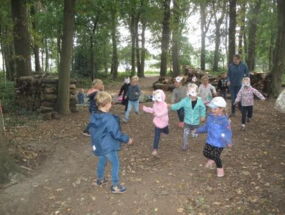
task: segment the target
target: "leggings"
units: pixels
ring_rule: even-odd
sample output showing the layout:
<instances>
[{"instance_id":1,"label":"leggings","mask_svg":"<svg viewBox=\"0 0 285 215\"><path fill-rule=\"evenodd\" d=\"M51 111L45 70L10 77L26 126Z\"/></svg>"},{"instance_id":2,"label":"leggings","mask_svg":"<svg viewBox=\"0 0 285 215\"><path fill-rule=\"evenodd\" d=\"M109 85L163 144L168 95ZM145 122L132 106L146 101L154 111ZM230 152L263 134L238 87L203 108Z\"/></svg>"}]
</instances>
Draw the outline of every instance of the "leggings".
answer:
<instances>
[{"instance_id":1,"label":"leggings","mask_svg":"<svg viewBox=\"0 0 285 215\"><path fill-rule=\"evenodd\" d=\"M159 128L155 127L155 133L153 145L153 149L156 149L156 151L159 147L159 142L161 133L168 134L169 134L169 129L167 125L165 128Z\"/></svg>"},{"instance_id":2,"label":"leggings","mask_svg":"<svg viewBox=\"0 0 285 215\"><path fill-rule=\"evenodd\" d=\"M203 155L207 158L215 161L217 169L218 168L222 168L222 161L220 157L221 154L223 150L223 148L216 147L208 144L206 142L206 144L203 151Z\"/></svg>"},{"instance_id":3,"label":"leggings","mask_svg":"<svg viewBox=\"0 0 285 215\"><path fill-rule=\"evenodd\" d=\"M248 120L252 118L253 112L253 106L242 106L242 124L245 124L246 123L246 119L248 119Z\"/></svg>"}]
</instances>

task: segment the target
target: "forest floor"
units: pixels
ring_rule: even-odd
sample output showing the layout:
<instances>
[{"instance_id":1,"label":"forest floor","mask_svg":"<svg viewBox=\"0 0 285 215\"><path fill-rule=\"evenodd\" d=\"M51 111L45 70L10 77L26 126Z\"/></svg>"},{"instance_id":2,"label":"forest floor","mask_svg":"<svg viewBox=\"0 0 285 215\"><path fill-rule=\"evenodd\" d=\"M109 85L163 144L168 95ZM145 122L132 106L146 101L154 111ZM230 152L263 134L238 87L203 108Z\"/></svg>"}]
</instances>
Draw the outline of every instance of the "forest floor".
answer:
<instances>
[{"instance_id":1,"label":"forest floor","mask_svg":"<svg viewBox=\"0 0 285 215\"><path fill-rule=\"evenodd\" d=\"M253 120L248 125L246 131L240 131L240 113L232 119L234 147L224 150L222 156L226 175L222 178L217 178L215 170L204 169L205 159L202 154L206 135L201 135L195 139L190 139L190 150L183 153L180 149L182 138L182 129L177 126L177 117L175 112L170 112L170 134L161 138L160 158L154 158L150 155L153 138L152 115L144 113L138 115L132 114L129 124L122 124L123 131L133 137L135 142L133 146L123 146L120 153L121 161L121 179L128 189L125 194L110 194L110 183L102 187L95 186L97 158L91 153L90 139L82 135L82 131L89 118L87 109L71 115L63 117L59 120L45 121L39 121L23 126L8 129L8 137L18 145L30 150L26 157L38 157L37 165L31 165L31 169L23 167L29 173L22 177L16 178L12 184L3 187L0 191L0 215L7 215L114 215L151 215L155 214L166 215L182 214L201 215L215 214L228 215L252 215L256 214L267 215L285 214L285 163L284 159L285 149L285 116L278 113L273 109L273 101L256 101ZM142 88L145 92L152 93L151 85L156 77L141 79ZM122 115L123 106L115 105L112 110L115 114ZM116 92L120 85L107 86L107 91ZM110 170L108 165L107 172L110 180Z\"/></svg>"}]
</instances>

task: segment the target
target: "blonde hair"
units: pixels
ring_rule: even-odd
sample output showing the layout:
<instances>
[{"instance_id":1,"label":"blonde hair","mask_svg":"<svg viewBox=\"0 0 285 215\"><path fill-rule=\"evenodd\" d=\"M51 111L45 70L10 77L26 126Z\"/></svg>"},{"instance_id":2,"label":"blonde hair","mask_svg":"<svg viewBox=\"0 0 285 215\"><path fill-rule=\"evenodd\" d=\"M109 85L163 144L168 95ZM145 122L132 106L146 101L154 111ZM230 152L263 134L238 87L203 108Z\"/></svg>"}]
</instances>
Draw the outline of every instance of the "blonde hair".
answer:
<instances>
[{"instance_id":1,"label":"blonde hair","mask_svg":"<svg viewBox=\"0 0 285 215\"><path fill-rule=\"evenodd\" d=\"M131 79L131 81L139 81L139 77L137 76L133 76Z\"/></svg>"},{"instance_id":2,"label":"blonde hair","mask_svg":"<svg viewBox=\"0 0 285 215\"><path fill-rule=\"evenodd\" d=\"M208 75L204 75L203 77L202 75L201 81L205 81L210 79L209 78Z\"/></svg>"},{"instance_id":3,"label":"blonde hair","mask_svg":"<svg viewBox=\"0 0 285 215\"><path fill-rule=\"evenodd\" d=\"M112 102L112 96L108 93L104 91L100 91L102 92L98 92L95 99L96 99L96 103L98 107L103 107L107 105L107 104Z\"/></svg>"},{"instance_id":4,"label":"blonde hair","mask_svg":"<svg viewBox=\"0 0 285 215\"><path fill-rule=\"evenodd\" d=\"M194 89L194 87L197 92L198 86L197 85L193 83L189 83L188 85L188 89Z\"/></svg>"},{"instance_id":5,"label":"blonde hair","mask_svg":"<svg viewBox=\"0 0 285 215\"><path fill-rule=\"evenodd\" d=\"M97 88L99 85L103 85L103 81L100 79L94 79L92 82L92 84L93 88Z\"/></svg>"}]
</instances>

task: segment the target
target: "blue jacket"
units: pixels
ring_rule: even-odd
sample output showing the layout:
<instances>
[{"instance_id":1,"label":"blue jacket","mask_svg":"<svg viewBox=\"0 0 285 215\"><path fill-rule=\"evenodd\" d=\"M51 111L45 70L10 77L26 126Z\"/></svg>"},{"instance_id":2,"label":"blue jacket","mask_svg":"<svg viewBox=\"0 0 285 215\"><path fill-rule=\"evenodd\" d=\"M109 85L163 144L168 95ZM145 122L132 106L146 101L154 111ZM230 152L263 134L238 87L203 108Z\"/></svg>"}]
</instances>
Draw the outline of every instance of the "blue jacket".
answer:
<instances>
[{"instance_id":1,"label":"blue jacket","mask_svg":"<svg viewBox=\"0 0 285 215\"><path fill-rule=\"evenodd\" d=\"M106 113L99 111L91 114L90 122L89 127L90 125L89 132L91 135L91 141L93 149L94 154L98 156L104 155L109 153L113 151L119 151L121 147L121 142L127 143L129 141L129 137L121 132L120 124L119 119L118 117L110 113Z\"/></svg>"},{"instance_id":2,"label":"blue jacket","mask_svg":"<svg viewBox=\"0 0 285 215\"><path fill-rule=\"evenodd\" d=\"M98 107L97 107L95 99L97 94L97 90L96 92L94 92L89 95L88 94L89 102L89 112L92 113L97 111L98 109Z\"/></svg>"},{"instance_id":3,"label":"blue jacket","mask_svg":"<svg viewBox=\"0 0 285 215\"><path fill-rule=\"evenodd\" d=\"M141 93L141 90L139 86L137 85L129 85L128 89L127 96L130 101L138 101Z\"/></svg>"},{"instance_id":4,"label":"blue jacket","mask_svg":"<svg viewBox=\"0 0 285 215\"><path fill-rule=\"evenodd\" d=\"M221 116L216 116L212 114L208 114L207 120L205 124L196 130L196 133L208 133L207 139L207 143L211 145L216 147L223 148L232 143L232 133L229 120L228 119L225 115Z\"/></svg>"},{"instance_id":5,"label":"blue jacket","mask_svg":"<svg viewBox=\"0 0 285 215\"><path fill-rule=\"evenodd\" d=\"M230 81L230 85L233 86L241 86L242 84L242 80L244 77L248 77L249 75L248 69L247 65L241 62L241 63L237 65L233 63L231 64L230 65L228 71L228 80Z\"/></svg>"},{"instance_id":6,"label":"blue jacket","mask_svg":"<svg viewBox=\"0 0 285 215\"><path fill-rule=\"evenodd\" d=\"M198 125L200 124L200 120L201 118L205 118L206 114L206 108L201 98L199 97L197 98L197 102L193 110L192 105L192 101L190 97L188 96L187 96L179 102L175 104L171 105L171 109L174 110L178 110L182 108L183 108L185 113L184 120L185 123L191 125Z\"/></svg>"}]
</instances>

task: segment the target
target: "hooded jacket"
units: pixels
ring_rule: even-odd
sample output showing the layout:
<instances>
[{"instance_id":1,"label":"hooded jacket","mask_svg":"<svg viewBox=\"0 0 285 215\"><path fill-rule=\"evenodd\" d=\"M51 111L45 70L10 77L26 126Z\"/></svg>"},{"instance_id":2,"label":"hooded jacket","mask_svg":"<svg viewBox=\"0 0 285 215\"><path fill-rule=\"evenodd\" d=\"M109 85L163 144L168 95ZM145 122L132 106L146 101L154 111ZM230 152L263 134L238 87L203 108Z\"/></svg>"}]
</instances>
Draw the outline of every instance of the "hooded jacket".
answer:
<instances>
[{"instance_id":1,"label":"hooded jacket","mask_svg":"<svg viewBox=\"0 0 285 215\"><path fill-rule=\"evenodd\" d=\"M232 133L231 129L230 122L226 116L224 115L220 116L212 115L214 114L209 114L206 122L203 126L199 127L196 131L196 133L208 133L207 140L206 139L207 144L211 145L216 147L223 148L232 143Z\"/></svg>"},{"instance_id":2,"label":"hooded jacket","mask_svg":"<svg viewBox=\"0 0 285 215\"><path fill-rule=\"evenodd\" d=\"M256 95L259 99L264 100L265 98L259 91L254 88L250 86L246 87L247 86L242 86L242 87L238 93L236 98L235 103L241 102L241 105L244 106L253 106L254 104L254 95Z\"/></svg>"},{"instance_id":3,"label":"hooded jacket","mask_svg":"<svg viewBox=\"0 0 285 215\"><path fill-rule=\"evenodd\" d=\"M113 151L119 151L121 147L121 142L127 143L129 140L129 136L121 132L120 124L119 119L118 117L110 113L101 112L101 110L91 114L90 122L89 127L90 125L89 132L91 136L91 142L93 149L94 154L98 156L104 155L109 153Z\"/></svg>"},{"instance_id":4,"label":"hooded jacket","mask_svg":"<svg viewBox=\"0 0 285 215\"><path fill-rule=\"evenodd\" d=\"M159 128L164 128L167 126L168 126L169 119L168 114L168 107L166 103L165 102L165 95L163 91L161 90L157 90L157 91L160 95L162 99L162 101L161 102L155 101L152 108L150 107L143 106L143 111L150 113L152 113L154 116L153 122L156 127Z\"/></svg>"},{"instance_id":5,"label":"hooded jacket","mask_svg":"<svg viewBox=\"0 0 285 215\"><path fill-rule=\"evenodd\" d=\"M200 119L205 117L206 115L206 108L201 98L199 97L197 98L197 102L194 108L192 106L192 101L190 97L188 95L187 97L183 99L179 102L175 104L171 105L171 109L174 110L178 110L182 108L184 108L185 115L184 120L185 123L191 125L199 125L200 123Z\"/></svg>"}]
</instances>

